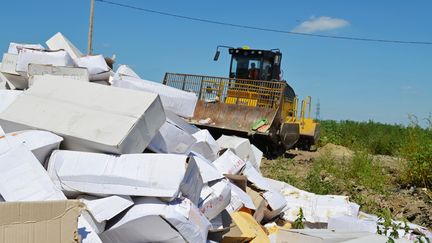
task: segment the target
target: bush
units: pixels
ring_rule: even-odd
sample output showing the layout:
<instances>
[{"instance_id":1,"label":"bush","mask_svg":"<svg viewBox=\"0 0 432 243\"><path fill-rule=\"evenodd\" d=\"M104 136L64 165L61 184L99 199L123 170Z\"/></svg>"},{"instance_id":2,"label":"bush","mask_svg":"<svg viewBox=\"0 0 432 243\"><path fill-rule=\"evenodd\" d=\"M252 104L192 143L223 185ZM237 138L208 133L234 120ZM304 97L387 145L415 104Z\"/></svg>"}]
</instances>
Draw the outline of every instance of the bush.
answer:
<instances>
[{"instance_id":1,"label":"bush","mask_svg":"<svg viewBox=\"0 0 432 243\"><path fill-rule=\"evenodd\" d=\"M431 127L425 130L420 128L417 124L412 124L409 128L409 132L401 151L403 156L406 160L405 166L403 171L400 176L402 183L422 187L432 188L432 131Z\"/></svg>"}]
</instances>

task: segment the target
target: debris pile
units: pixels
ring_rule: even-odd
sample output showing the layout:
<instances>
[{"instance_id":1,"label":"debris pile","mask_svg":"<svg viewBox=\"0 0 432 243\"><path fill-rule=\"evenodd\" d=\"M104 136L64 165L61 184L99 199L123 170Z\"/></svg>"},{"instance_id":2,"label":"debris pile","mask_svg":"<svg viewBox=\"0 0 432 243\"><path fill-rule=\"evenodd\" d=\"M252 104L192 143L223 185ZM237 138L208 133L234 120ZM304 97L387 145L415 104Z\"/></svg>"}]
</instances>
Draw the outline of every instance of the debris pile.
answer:
<instances>
[{"instance_id":1,"label":"debris pile","mask_svg":"<svg viewBox=\"0 0 432 243\"><path fill-rule=\"evenodd\" d=\"M0 110L0 202L0 242L107 242L111 243L144 242L287 242L382 242L386 237L375 234L380 220L359 211L359 206L343 196L319 195L300 190L283 182L272 180L261 175L260 166L263 153L245 138L226 136L215 139L207 130L198 128L185 121L193 115L198 98L194 94L143 79L127 66L121 64L114 73L111 60L99 55L85 56L60 32L46 42L48 49L39 44L25 44L11 43L0 67ZM431 236L427 229L411 224L404 240L413 240L418 232ZM295 222L301 220L307 229L291 229Z\"/></svg>"}]
</instances>

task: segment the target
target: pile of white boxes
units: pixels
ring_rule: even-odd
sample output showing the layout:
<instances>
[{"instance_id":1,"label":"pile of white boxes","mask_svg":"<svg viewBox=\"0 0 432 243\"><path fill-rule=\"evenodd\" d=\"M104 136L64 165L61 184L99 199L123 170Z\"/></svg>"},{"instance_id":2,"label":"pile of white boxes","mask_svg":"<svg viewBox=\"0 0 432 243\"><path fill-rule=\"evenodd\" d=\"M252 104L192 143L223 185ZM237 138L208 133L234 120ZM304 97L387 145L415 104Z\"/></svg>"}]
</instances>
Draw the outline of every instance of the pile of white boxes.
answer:
<instances>
[{"instance_id":1,"label":"pile of white boxes","mask_svg":"<svg viewBox=\"0 0 432 243\"><path fill-rule=\"evenodd\" d=\"M197 95L142 79L129 67L122 65L114 72L102 55L85 56L59 32L46 42L48 48L38 44L23 44L11 43L0 67L0 185L0 220L0 242L114 242L119 243L158 242L301 242L384 242L386 237L375 235L377 218L361 213L357 204L351 203L346 196L317 195L300 190L285 183L265 178L261 175L260 166L263 153L246 139L232 136L222 136L216 140L209 132L191 125L184 120L193 116L197 99ZM291 230L289 225L298 218L302 208L307 227L320 229ZM430 235L427 230L415 225L410 226Z\"/></svg>"}]
</instances>

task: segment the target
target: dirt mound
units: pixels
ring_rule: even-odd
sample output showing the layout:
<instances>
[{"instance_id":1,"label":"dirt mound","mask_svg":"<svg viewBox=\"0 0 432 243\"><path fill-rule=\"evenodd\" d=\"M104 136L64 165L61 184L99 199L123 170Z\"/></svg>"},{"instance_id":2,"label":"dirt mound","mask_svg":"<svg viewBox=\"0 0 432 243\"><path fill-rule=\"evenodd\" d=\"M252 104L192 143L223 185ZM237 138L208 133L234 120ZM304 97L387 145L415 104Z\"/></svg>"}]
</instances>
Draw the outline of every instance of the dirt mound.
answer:
<instances>
[{"instance_id":1,"label":"dirt mound","mask_svg":"<svg viewBox=\"0 0 432 243\"><path fill-rule=\"evenodd\" d=\"M353 156L354 152L351 150L345 147L340 145L336 145L331 143L329 143L324 146L320 148L319 149L318 151L319 155L330 155L334 157L336 159L350 158Z\"/></svg>"}]
</instances>

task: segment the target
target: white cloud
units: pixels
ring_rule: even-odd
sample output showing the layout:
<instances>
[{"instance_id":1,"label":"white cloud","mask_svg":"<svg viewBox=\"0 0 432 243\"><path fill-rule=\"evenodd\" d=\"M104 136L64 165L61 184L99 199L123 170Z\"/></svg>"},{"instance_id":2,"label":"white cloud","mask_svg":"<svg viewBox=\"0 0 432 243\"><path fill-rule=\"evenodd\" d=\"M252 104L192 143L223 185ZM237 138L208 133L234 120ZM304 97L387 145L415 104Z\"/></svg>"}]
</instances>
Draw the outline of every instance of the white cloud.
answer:
<instances>
[{"instance_id":1,"label":"white cloud","mask_svg":"<svg viewBox=\"0 0 432 243\"><path fill-rule=\"evenodd\" d=\"M312 16L309 20L303 22L295 28L294 27L293 31L303 33L311 33L323 31L333 30L345 27L349 25L350 23L346 20L342 19L323 16L317 18Z\"/></svg>"}]
</instances>

